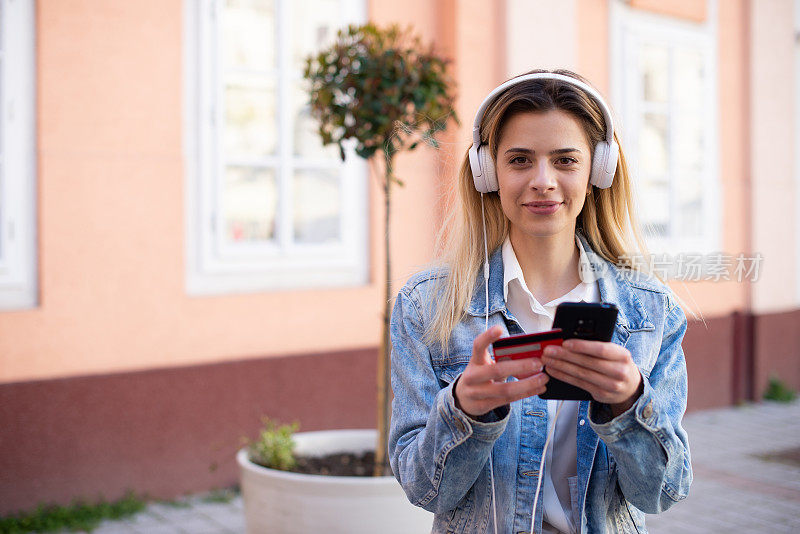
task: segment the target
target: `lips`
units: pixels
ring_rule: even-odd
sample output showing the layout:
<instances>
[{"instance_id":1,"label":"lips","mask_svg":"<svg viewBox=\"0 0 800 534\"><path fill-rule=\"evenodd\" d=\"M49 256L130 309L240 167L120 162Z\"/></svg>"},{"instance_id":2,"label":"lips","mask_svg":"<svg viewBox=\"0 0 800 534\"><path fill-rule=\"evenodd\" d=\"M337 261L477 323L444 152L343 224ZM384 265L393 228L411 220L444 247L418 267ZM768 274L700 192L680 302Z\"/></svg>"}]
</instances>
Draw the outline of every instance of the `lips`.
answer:
<instances>
[{"instance_id":1,"label":"lips","mask_svg":"<svg viewBox=\"0 0 800 534\"><path fill-rule=\"evenodd\" d=\"M551 202L531 202L524 204L526 205L534 207L548 207L562 203L560 202L555 202L549 201Z\"/></svg>"},{"instance_id":2,"label":"lips","mask_svg":"<svg viewBox=\"0 0 800 534\"><path fill-rule=\"evenodd\" d=\"M524 204L524 208L529 212L536 215L550 215L555 213L559 210L562 203L558 202L549 201L547 202L532 202Z\"/></svg>"}]
</instances>

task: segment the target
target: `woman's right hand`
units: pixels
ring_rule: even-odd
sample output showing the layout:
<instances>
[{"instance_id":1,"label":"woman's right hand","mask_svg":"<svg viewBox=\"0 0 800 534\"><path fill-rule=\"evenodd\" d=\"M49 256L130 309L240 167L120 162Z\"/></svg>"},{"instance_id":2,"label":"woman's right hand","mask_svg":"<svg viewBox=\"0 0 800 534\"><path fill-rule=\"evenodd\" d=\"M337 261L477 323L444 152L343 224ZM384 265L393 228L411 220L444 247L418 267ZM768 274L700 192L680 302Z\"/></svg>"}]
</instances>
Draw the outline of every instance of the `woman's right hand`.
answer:
<instances>
[{"instance_id":1,"label":"woman's right hand","mask_svg":"<svg viewBox=\"0 0 800 534\"><path fill-rule=\"evenodd\" d=\"M474 340L471 358L466 368L460 376L453 391L456 406L472 417L482 416L494 409L527 397L544 393L546 384L549 378L542 370L541 359L531 358L495 362L488 351L489 346L495 341L502 337L503 329L496 325L480 335ZM506 382L508 376L525 377L516 381Z\"/></svg>"}]
</instances>

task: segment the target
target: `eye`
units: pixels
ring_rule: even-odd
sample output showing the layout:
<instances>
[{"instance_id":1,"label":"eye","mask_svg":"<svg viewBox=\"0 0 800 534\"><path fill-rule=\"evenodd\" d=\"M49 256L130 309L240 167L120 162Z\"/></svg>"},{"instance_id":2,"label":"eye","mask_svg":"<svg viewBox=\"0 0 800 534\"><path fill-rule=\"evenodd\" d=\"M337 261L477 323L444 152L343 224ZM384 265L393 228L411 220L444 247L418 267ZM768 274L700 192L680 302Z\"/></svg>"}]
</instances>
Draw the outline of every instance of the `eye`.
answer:
<instances>
[{"instance_id":1,"label":"eye","mask_svg":"<svg viewBox=\"0 0 800 534\"><path fill-rule=\"evenodd\" d=\"M559 157L556 161L556 164L563 166L568 166L573 165L578 163L578 160L572 157L565 156L561 156L563 157Z\"/></svg>"},{"instance_id":2,"label":"eye","mask_svg":"<svg viewBox=\"0 0 800 534\"><path fill-rule=\"evenodd\" d=\"M512 165L524 165L528 163L528 159L526 156L520 155L515 157L514 157L508 162Z\"/></svg>"}]
</instances>

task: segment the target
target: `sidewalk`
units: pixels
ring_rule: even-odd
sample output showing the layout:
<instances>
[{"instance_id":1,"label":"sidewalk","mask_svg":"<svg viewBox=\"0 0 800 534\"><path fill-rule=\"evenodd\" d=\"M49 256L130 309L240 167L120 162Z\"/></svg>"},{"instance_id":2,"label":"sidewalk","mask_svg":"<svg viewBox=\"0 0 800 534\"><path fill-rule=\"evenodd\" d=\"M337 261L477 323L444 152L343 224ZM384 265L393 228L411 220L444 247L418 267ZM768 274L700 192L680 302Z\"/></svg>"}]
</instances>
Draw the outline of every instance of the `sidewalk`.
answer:
<instances>
[{"instance_id":1,"label":"sidewalk","mask_svg":"<svg viewBox=\"0 0 800 534\"><path fill-rule=\"evenodd\" d=\"M694 476L694 481L686 501L657 516L648 516L647 523L651 534L684 533L688 534L744 532L761 533L800 533L800 400L790 404L765 402L740 407L694 413L685 417L684 424L689 436ZM779 452L789 452L789 458L763 457Z\"/></svg>"},{"instance_id":2,"label":"sidewalk","mask_svg":"<svg viewBox=\"0 0 800 534\"><path fill-rule=\"evenodd\" d=\"M800 400L790 404L783 404L767 402L690 414L683 420L689 436L694 470L694 479L689 498L661 515L648 516L647 523L651 534L687 534L743 532L764 534L800 532ZM241 534L245 532L241 497L235 497L229 502L209 502L201 495L189 497L185 507L153 504L132 519L103 523L93 534ZM774 454L789 451L785 459Z\"/></svg>"}]
</instances>

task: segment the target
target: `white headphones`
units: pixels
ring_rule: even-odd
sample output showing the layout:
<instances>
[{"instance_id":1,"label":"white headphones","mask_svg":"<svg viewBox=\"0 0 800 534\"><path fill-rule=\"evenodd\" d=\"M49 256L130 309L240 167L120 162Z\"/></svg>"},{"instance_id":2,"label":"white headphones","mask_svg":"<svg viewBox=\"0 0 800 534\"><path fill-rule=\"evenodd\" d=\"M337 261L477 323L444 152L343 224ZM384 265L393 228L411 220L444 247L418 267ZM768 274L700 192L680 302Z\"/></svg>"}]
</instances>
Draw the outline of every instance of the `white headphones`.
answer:
<instances>
[{"instance_id":1,"label":"white headphones","mask_svg":"<svg viewBox=\"0 0 800 534\"><path fill-rule=\"evenodd\" d=\"M579 80L569 76L553 73L534 73L516 77L502 84L493 90L485 99L476 113L473 130L473 143L469 150L469 161L476 189L483 194L499 190L495 165L487 145L481 143L480 128L484 112L497 95L509 87L526 81L538 79L563 81L581 89L596 101L603 113L606 126L606 137L604 141L598 142L594 148L590 178L590 184L602 189L610 187L612 183L616 169L619 152L619 147L614 139L613 124L610 109L596 90Z\"/></svg>"}]
</instances>

